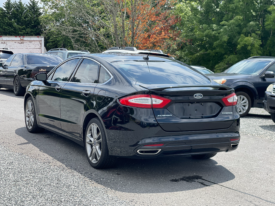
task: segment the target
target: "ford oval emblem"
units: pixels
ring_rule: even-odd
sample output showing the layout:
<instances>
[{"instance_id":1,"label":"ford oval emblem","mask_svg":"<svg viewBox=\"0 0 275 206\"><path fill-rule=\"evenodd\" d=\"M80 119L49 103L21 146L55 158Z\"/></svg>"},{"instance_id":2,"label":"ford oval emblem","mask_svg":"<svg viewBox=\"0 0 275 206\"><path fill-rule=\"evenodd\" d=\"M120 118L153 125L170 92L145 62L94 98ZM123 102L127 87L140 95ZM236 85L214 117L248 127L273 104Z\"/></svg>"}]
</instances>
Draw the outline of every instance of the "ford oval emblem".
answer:
<instances>
[{"instance_id":1,"label":"ford oval emblem","mask_svg":"<svg viewBox=\"0 0 275 206\"><path fill-rule=\"evenodd\" d=\"M197 94L194 94L194 98L199 99L203 98L203 94L199 93L195 93Z\"/></svg>"}]
</instances>

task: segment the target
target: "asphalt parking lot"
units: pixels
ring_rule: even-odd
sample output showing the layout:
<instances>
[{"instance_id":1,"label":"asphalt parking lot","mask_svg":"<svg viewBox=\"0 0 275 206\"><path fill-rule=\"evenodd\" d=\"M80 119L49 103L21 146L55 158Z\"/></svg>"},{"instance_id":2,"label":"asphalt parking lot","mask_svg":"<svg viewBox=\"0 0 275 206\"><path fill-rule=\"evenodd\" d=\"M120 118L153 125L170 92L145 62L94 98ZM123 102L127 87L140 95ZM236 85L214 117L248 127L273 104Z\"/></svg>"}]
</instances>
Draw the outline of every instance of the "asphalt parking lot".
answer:
<instances>
[{"instance_id":1,"label":"asphalt parking lot","mask_svg":"<svg viewBox=\"0 0 275 206\"><path fill-rule=\"evenodd\" d=\"M23 105L23 97L15 97L11 91L0 89L0 205L275 205L275 125L268 114L263 109L252 109L249 116L241 119L241 143L237 151L229 153L221 153L210 160L194 160L188 157L179 156L152 160L140 160L120 159L118 165L114 168L106 170L96 170L89 166L82 147L62 137L49 132L37 134L29 134L25 128Z\"/></svg>"}]
</instances>

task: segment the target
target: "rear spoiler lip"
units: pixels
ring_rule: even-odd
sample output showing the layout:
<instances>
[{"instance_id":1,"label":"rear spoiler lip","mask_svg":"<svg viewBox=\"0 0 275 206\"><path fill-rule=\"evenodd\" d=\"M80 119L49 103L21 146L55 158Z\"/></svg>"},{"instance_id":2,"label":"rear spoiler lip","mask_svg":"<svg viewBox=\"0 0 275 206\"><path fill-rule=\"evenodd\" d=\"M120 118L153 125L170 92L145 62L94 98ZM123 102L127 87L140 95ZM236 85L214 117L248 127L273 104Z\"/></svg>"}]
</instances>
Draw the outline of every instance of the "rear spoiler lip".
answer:
<instances>
[{"instance_id":1,"label":"rear spoiler lip","mask_svg":"<svg viewBox=\"0 0 275 206\"><path fill-rule=\"evenodd\" d=\"M158 91L162 91L166 89L182 88L198 87L209 87L221 89L226 90L233 90L233 89L227 86L221 85L188 85L176 86L157 88L149 88L142 86L144 85L139 85L140 87L150 90Z\"/></svg>"}]
</instances>

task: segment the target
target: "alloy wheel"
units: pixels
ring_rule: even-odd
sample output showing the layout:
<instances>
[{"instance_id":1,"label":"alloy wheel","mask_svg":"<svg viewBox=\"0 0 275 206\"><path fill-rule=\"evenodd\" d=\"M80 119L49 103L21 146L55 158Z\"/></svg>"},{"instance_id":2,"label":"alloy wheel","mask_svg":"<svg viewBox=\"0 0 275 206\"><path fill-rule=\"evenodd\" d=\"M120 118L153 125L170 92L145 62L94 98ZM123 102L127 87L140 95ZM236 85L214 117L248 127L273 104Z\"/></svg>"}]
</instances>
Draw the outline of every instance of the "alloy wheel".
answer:
<instances>
[{"instance_id":1,"label":"alloy wheel","mask_svg":"<svg viewBox=\"0 0 275 206\"><path fill-rule=\"evenodd\" d=\"M25 116L26 120L26 125L29 130L31 130L34 124L34 111L33 102L30 100L28 100L26 106L26 112L25 114L26 118Z\"/></svg>"},{"instance_id":2,"label":"alloy wheel","mask_svg":"<svg viewBox=\"0 0 275 206\"><path fill-rule=\"evenodd\" d=\"M101 150L102 138L102 134L98 125L94 123L92 123L89 127L86 136L86 149L88 157L92 163L97 163L100 159L102 151Z\"/></svg>"},{"instance_id":3,"label":"alloy wheel","mask_svg":"<svg viewBox=\"0 0 275 206\"><path fill-rule=\"evenodd\" d=\"M238 112L241 116L243 114L248 110L249 106L249 102L247 98L248 97L246 97L243 95L238 95L238 99L237 106Z\"/></svg>"}]
</instances>

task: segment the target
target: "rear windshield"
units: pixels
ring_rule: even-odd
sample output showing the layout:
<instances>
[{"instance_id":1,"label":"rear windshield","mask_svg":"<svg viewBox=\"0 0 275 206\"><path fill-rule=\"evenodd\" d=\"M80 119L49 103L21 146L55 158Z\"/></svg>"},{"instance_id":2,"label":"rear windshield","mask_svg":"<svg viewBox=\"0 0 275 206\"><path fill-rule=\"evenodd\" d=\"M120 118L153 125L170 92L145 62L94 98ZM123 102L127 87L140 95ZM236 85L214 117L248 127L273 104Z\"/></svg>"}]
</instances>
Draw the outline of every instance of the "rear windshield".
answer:
<instances>
[{"instance_id":1,"label":"rear windshield","mask_svg":"<svg viewBox=\"0 0 275 206\"><path fill-rule=\"evenodd\" d=\"M210 83L210 80L204 76L200 73L185 66L179 63L171 61L126 61L122 62L114 62L113 65L125 76L133 83L152 84L180 84L201 85L206 85Z\"/></svg>"},{"instance_id":2,"label":"rear windshield","mask_svg":"<svg viewBox=\"0 0 275 206\"><path fill-rule=\"evenodd\" d=\"M44 55L45 56L41 55L27 55L27 64L34 64L51 65L57 65L62 62L62 59L56 56Z\"/></svg>"},{"instance_id":3,"label":"rear windshield","mask_svg":"<svg viewBox=\"0 0 275 206\"><path fill-rule=\"evenodd\" d=\"M5 53L0 52L0 59L7 59L13 54Z\"/></svg>"}]
</instances>

